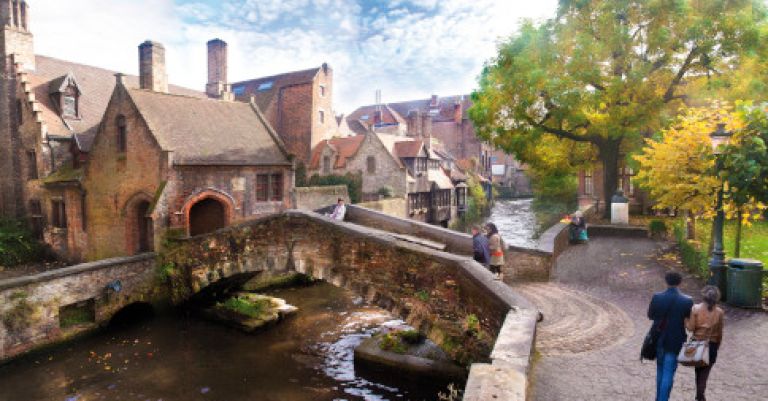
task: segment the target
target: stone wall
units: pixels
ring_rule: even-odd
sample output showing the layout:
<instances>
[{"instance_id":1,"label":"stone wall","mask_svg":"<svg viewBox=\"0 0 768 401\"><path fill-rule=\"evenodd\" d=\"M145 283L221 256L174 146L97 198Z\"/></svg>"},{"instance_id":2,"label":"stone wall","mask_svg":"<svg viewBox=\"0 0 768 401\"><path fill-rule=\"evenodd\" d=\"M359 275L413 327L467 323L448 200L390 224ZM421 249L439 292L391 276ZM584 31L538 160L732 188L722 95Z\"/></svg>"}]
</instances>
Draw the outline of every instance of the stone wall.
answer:
<instances>
[{"instance_id":1,"label":"stone wall","mask_svg":"<svg viewBox=\"0 0 768 401\"><path fill-rule=\"evenodd\" d=\"M376 201L362 202L355 205L359 207L362 207L380 212L384 214L404 219L408 218L407 200L405 198L397 197L395 198L383 199Z\"/></svg>"},{"instance_id":2,"label":"stone wall","mask_svg":"<svg viewBox=\"0 0 768 401\"><path fill-rule=\"evenodd\" d=\"M301 187L296 187L293 192L295 208L303 210L316 210L337 204L338 198L343 198L348 205L350 202L347 186L343 185L335 185L333 186Z\"/></svg>"},{"instance_id":3,"label":"stone wall","mask_svg":"<svg viewBox=\"0 0 768 401\"><path fill-rule=\"evenodd\" d=\"M537 245L532 248L528 248L513 246L508 246L503 270L505 282L511 283L522 280L531 281L549 281L557 258L569 245L569 235L568 224L558 222L543 233L538 240ZM582 211L587 221L594 215L594 209L590 207Z\"/></svg>"},{"instance_id":4,"label":"stone wall","mask_svg":"<svg viewBox=\"0 0 768 401\"><path fill-rule=\"evenodd\" d=\"M109 259L62 268L39 274L0 281L0 362L32 349L64 340L107 323L116 312L127 305L137 302L155 302L162 299L164 295L157 283L157 275L155 265L155 255L151 253L129 257ZM60 308L79 304L92 309L93 319L79 322L73 325L62 327ZM108 290L107 285L120 281L120 291Z\"/></svg>"}]
</instances>

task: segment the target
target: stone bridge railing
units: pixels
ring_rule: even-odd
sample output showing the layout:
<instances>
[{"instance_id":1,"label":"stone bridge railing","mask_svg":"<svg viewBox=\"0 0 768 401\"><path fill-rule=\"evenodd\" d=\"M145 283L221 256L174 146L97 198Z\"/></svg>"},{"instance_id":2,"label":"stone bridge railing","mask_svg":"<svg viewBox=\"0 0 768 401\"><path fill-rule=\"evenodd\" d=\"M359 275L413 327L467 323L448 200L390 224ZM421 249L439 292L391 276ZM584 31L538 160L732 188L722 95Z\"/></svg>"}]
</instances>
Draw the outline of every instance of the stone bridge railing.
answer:
<instances>
[{"instance_id":1,"label":"stone bridge railing","mask_svg":"<svg viewBox=\"0 0 768 401\"><path fill-rule=\"evenodd\" d=\"M470 381L475 395L490 392L508 395L510 391L525 395L526 381L538 313L527 301L501 282L495 281L487 270L466 256L439 251L398 239L388 232L353 224L334 221L312 212L288 211L281 214L254 220L207 235L184 240L165 256L167 267L172 270L175 299L182 300L221 280L255 272L298 271L353 290L371 302L387 308L421 330L457 360L472 363ZM508 384L501 391L497 385L502 377ZM467 399L480 399L468 394Z\"/></svg>"},{"instance_id":2,"label":"stone bridge railing","mask_svg":"<svg viewBox=\"0 0 768 401\"><path fill-rule=\"evenodd\" d=\"M107 323L116 312L125 306L135 302L152 302L161 297L161 288L157 286L154 254L149 253L137 256L107 259L96 262L79 264L34 275L15 278L0 281L0 362L32 349L67 339Z\"/></svg>"}]
</instances>

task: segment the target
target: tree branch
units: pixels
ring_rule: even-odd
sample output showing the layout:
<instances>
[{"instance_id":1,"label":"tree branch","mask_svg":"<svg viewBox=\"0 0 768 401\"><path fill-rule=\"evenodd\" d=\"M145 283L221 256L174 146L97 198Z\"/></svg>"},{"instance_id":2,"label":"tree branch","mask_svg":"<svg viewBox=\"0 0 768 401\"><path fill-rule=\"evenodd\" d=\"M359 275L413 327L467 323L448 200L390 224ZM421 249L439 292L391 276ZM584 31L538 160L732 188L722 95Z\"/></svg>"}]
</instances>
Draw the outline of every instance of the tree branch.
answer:
<instances>
[{"instance_id":1,"label":"tree branch","mask_svg":"<svg viewBox=\"0 0 768 401\"><path fill-rule=\"evenodd\" d=\"M677 73L671 82L669 86L664 95L663 99L664 103L666 103L676 98L674 95L675 90L690 67L693 60L698 54L698 47L694 46L690 51Z\"/></svg>"},{"instance_id":2,"label":"tree branch","mask_svg":"<svg viewBox=\"0 0 768 401\"><path fill-rule=\"evenodd\" d=\"M545 132L552 134L559 137L571 140L578 142L594 142L592 137L587 136L580 136L570 131L558 128L554 128L546 125L541 122L536 122L533 118L525 117L526 122L535 127L540 129Z\"/></svg>"}]
</instances>

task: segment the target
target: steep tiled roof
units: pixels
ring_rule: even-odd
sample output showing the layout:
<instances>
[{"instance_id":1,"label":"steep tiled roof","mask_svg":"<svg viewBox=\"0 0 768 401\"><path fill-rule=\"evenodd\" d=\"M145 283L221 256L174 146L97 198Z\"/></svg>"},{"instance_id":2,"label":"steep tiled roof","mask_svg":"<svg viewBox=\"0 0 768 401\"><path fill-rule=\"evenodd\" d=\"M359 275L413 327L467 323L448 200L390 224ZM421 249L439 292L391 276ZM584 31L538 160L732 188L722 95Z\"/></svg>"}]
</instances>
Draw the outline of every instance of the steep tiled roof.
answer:
<instances>
[{"instance_id":1,"label":"steep tiled roof","mask_svg":"<svg viewBox=\"0 0 768 401\"><path fill-rule=\"evenodd\" d=\"M282 165L290 163L283 145L254 104L160 93L137 89L127 89L127 92L162 149L173 152L174 162L181 164L234 164L257 165Z\"/></svg>"},{"instance_id":2,"label":"steep tiled roof","mask_svg":"<svg viewBox=\"0 0 768 401\"><path fill-rule=\"evenodd\" d=\"M314 79L321 67L317 67L304 70L291 72L244 81L232 83L232 89L239 99L247 99L251 94L255 96L256 103L262 111L266 113L269 108L277 101L277 95L280 89L285 87L309 83Z\"/></svg>"},{"instance_id":3,"label":"steep tiled roof","mask_svg":"<svg viewBox=\"0 0 768 401\"><path fill-rule=\"evenodd\" d=\"M422 149L424 145L423 141L419 140L411 140L409 141L400 141L395 143L394 147L396 156L403 158L411 158L418 157L422 153Z\"/></svg>"},{"instance_id":4,"label":"steep tiled roof","mask_svg":"<svg viewBox=\"0 0 768 401\"><path fill-rule=\"evenodd\" d=\"M356 154L366 136L362 135L355 135L350 137L338 138L333 138L329 140L325 140L317 144L313 149L309 168L314 170L320 168L320 159L323 149L329 146L335 150L337 157L333 168L344 168L348 159Z\"/></svg>"},{"instance_id":5,"label":"steep tiled roof","mask_svg":"<svg viewBox=\"0 0 768 401\"><path fill-rule=\"evenodd\" d=\"M431 99L420 99L408 101L391 103L385 103L383 110L389 111L381 113L383 122L395 122L404 121L410 111L417 110L424 114L429 114ZM462 118L467 118L467 111L472 105L469 95L456 95L458 96L438 97L437 114L433 115L433 121L445 121L454 119L454 106L457 102L462 104ZM372 121L377 105L367 105L359 108L348 115L348 120L358 120L363 116L370 116L368 121ZM394 116L387 116L390 114Z\"/></svg>"},{"instance_id":6,"label":"steep tiled roof","mask_svg":"<svg viewBox=\"0 0 768 401\"><path fill-rule=\"evenodd\" d=\"M35 59L36 67L34 71L29 72L29 78L36 101L40 103L42 116L50 135L68 137L76 135L77 142L82 150L89 151L96 131L106 108L115 85L114 71L38 55ZM79 119L62 119L59 112L58 107L51 97L49 92L52 84L60 83L67 74L71 74L76 81L81 94L79 98ZM204 93L172 85L168 85L170 92L189 96L204 97ZM124 80L127 86L138 87L139 83L138 76L125 76Z\"/></svg>"}]
</instances>

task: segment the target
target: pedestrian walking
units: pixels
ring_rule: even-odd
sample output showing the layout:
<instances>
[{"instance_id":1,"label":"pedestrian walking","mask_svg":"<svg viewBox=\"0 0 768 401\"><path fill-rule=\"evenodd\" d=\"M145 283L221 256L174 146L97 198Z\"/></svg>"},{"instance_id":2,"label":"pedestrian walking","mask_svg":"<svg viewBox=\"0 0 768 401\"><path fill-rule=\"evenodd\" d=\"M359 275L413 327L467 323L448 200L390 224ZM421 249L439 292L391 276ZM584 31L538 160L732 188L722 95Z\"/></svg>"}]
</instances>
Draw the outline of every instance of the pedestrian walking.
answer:
<instances>
[{"instance_id":1,"label":"pedestrian walking","mask_svg":"<svg viewBox=\"0 0 768 401\"><path fill-rule=\"evenodd\" d=\"M473 254L474 260L481 264L487 268L490 261L490 257L489 242L487 237L483 235L482 228L478 225L473 225L471 229L473 241Z\"/></svg>"},{"instance_id":2,"label":"pedestrian walking","mask_svg":"<svg viewBox=\"0 0 768 401\"><path fill-rule=\"evenodd\" d=\"M649 305L648 318L653 320L653 328L659 332L656 351L657 368L656 387L656 401L668 401L670 396L674 381L674 376L678 365L677 357L686 339L685 320L690 317L693 304L691 297L682 293L678 288L682 281L682 277L678 272L666 272L665 279L668 290L654 294Z\"/></svg>"},{"instance_id":3,"label":"pedestrian walking","mask_svg":"<svg viewBox=\"0 0 768 401\"><path fill-rule=\"evenodd\" d=\"M712 367L716 361L719 347L722 340L724 316L724 312L718 305L720 297L720 293L717 287L709 285L703 288L701 294L703 298L703 302L693 306L690 317L686 322L686 327L691 333L692 338L697 341L709 341L709 365L695 368L696 392L696 401L706 401L705 392L709 375Z\"/></svg>"},{"instance_id":4,"label":"pedestrian walking","mask_svg":"<svg viewBox=\"0 0 768 401\"><path fill-rule=\"evenodd\" d=\"M491 272L495 275L495 279L502 280L503 276L501 269L504 264L504 244L496 226L492 223L486 223L486 231L488 239L490 255L489 267Z\"/></svg>"}]
</instances>

